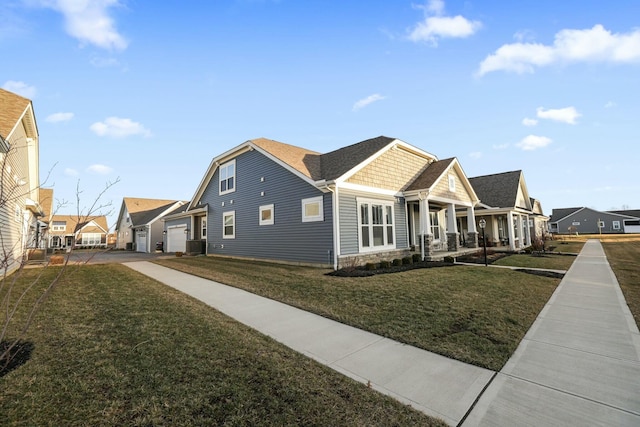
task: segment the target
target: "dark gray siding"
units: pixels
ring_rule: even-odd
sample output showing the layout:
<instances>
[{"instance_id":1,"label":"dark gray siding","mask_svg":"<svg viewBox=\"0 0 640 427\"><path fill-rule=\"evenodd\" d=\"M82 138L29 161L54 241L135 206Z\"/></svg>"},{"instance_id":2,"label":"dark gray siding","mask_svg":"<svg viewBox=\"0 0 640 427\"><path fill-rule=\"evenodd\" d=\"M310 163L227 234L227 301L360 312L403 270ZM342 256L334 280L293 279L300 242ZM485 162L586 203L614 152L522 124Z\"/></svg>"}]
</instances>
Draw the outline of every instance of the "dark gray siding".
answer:
<instances>
[{"instance_id":1,"label":"dark gray siding","mask_svg":"<svg viewBox=\"0 0 640 427\"><path fill-rule=\"evenodd\" d=\"M236 191L220 196L218 191L219 179L217 171L204 192L201 202L209 204L207 236L209 254L215 254L308 263L333 264L332 193L324 193L255 150L243 153L236 157ZM323 196L324 221L302 223L302 199ZM223 212L235 211L235 239L222 239ZM274 204L274 224L259 226L259 206Z\"/></svg>"},{"instance_id":2,"label":"dark gray siding","mask_svg":"<svg viewBox=\"0 0 640 427\"><path fill-rule=\"evenodd\" d=\"M624 226L623 221L625 217L617 215L585 208L572 214L565 218L558 221L558 228L557 233L564 234L570 233L569 228L575 223L577 233L582 234L599 234L598 223L599 220L604 222L604 226L601 230L602 233L624 233ZM619 221L620 225L620 230L613 230L613 221Z\"/></svg>"},{"instance_id":3,"label":"dark gray siding","mask_svg":"<svg viewBox=\"0 0 640 427\"><path fill-rule=\"evenodd\" d=\"M359 238L357 204L357 197L361 197L371 199L389 200L388 197L382 197L366 193L362 193L346 190L339 190L340 228L340 235L341 255L348 255L357 254L359 250ZM396 249L404 249L408 247L407 232L408 225L404 198L400 198L394 204L395 235Z\"/></svg>"}]
</instances>

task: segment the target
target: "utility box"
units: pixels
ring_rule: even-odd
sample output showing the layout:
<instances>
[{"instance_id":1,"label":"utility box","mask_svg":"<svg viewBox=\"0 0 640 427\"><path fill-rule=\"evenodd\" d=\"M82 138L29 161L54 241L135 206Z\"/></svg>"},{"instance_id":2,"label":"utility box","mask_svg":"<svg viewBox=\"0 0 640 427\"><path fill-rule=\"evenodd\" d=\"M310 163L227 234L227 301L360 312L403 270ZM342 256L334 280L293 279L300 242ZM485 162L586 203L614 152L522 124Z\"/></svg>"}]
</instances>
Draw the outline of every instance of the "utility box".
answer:
<instances>
[{"instance_id":1,"label":"utility box","mask_svg":"<svg viewBox=\"0 0 640 427\"><path fill-rule=\"evenodd\" d=\"M202 240L187 240L186 243L186 254L189 255L194 255L205 254L206 244L205 246L206 241Z\"/></svg>"}]
</instances>

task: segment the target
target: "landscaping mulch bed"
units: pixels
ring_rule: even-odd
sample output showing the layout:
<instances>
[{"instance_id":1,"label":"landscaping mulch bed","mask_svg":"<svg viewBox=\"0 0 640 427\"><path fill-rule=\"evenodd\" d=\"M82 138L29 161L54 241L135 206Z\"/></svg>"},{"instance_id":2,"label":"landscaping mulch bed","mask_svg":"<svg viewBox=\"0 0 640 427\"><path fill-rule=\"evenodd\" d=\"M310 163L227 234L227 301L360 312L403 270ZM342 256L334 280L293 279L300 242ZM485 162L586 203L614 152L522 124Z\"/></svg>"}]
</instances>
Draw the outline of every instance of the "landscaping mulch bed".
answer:
<instances>
[{"instance_id":1,"label":"landscaping mulch bed","mask_svg":"<svg viewBox=\"0 0 640 427\"><path fill-rule=\"evenodd\" d=\"M416 262L411 264L405 264L398 266L392 266L388 268L367 269L366 267L352 267L344 268L326 273L327 276L346 277L369 277L374 275L383 274L395 273L424 268L449 267L453 267L456 265L449 262L439 261L424 261L420 262Z\"/></svg>"}]
</instances>

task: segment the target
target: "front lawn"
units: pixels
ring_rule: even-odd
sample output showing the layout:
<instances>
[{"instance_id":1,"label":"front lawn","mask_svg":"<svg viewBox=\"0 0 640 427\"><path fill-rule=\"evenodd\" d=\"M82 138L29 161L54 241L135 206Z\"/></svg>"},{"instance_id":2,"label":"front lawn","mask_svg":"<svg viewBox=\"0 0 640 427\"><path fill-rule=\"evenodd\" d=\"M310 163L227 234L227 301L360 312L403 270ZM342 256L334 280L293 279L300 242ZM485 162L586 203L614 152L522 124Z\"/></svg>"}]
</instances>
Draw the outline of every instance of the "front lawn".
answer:
<instances>
[{"instance_id":1,"label":"front lawn","mask_svg":"<svg viewBox=\"0 0 640 427\"><path fill-rule=\"evenodd\" d=\"M513 254L506 257L498 259L493 263L494 265L520 267L525 268L535 268L555 270L568 270L577 257L570 255L565 255L545 254L541 255L523 254Z\"/></svg>"},{"instance_id":2,"label":"front lawn","mask_svg":"<svg viewBox=\"0 0 640 427\"><path fill-rule=\"evenodd\" d=\"M622 290L630 310L635 318L636 324L640 326L640 240L630 241L609 242L605 241L602 242L608 261L614 272Z\"/></svg>"},{"instance_id":3,"label":"front lawn","mask_svg":"<svg viewBox=\"0 0 640 427\"><path fill-rule=\"evenodd\" d=\"M25 349L30 355L24 364L0 373L0 425L105 426L320 425L365 426L373 425L388 426L410 425L441 426L445 425L335 372L238 323L194 299L120 265L96 265L72 268L66 273L63 281L43 307L25 338ZM59 269L51 266L46 272L48 278ZM31 277L41 270L27 270L24 275Z\"/></svg>"},{"instance_id":4,"label":"front lawn","mask_svg":"<svg viewBox=\"0 0 640 427\"><path fill-rule=\"evenodd\" d=\"M327 270L209 257L184 257L158 260L159 264L244 289L392 339L463 361L498 371L509 358L557 286L560 280L501 269L458 266L411 270L405 272L356 278L326 276Z\"/></svg>"}]
</instances>

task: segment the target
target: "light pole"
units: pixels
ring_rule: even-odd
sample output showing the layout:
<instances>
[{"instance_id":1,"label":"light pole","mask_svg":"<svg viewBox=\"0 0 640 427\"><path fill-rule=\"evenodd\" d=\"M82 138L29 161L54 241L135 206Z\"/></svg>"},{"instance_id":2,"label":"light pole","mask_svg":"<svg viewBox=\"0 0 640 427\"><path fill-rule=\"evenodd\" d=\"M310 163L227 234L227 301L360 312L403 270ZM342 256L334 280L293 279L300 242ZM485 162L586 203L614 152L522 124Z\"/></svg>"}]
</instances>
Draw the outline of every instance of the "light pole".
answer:
<instances>
[{"instance_id":1,"label":"light pole","mask_svg":"<svg viewBox=\"0 0 640 427\"><path fill-rule=\"evenodd\" d=\"M482 230L482 236L484 252L484 258L485 266L488 266L487 257L486 244L485 233L486 221L484 218L480 218L478 225Z\"/></svg>"}]
</instances>

